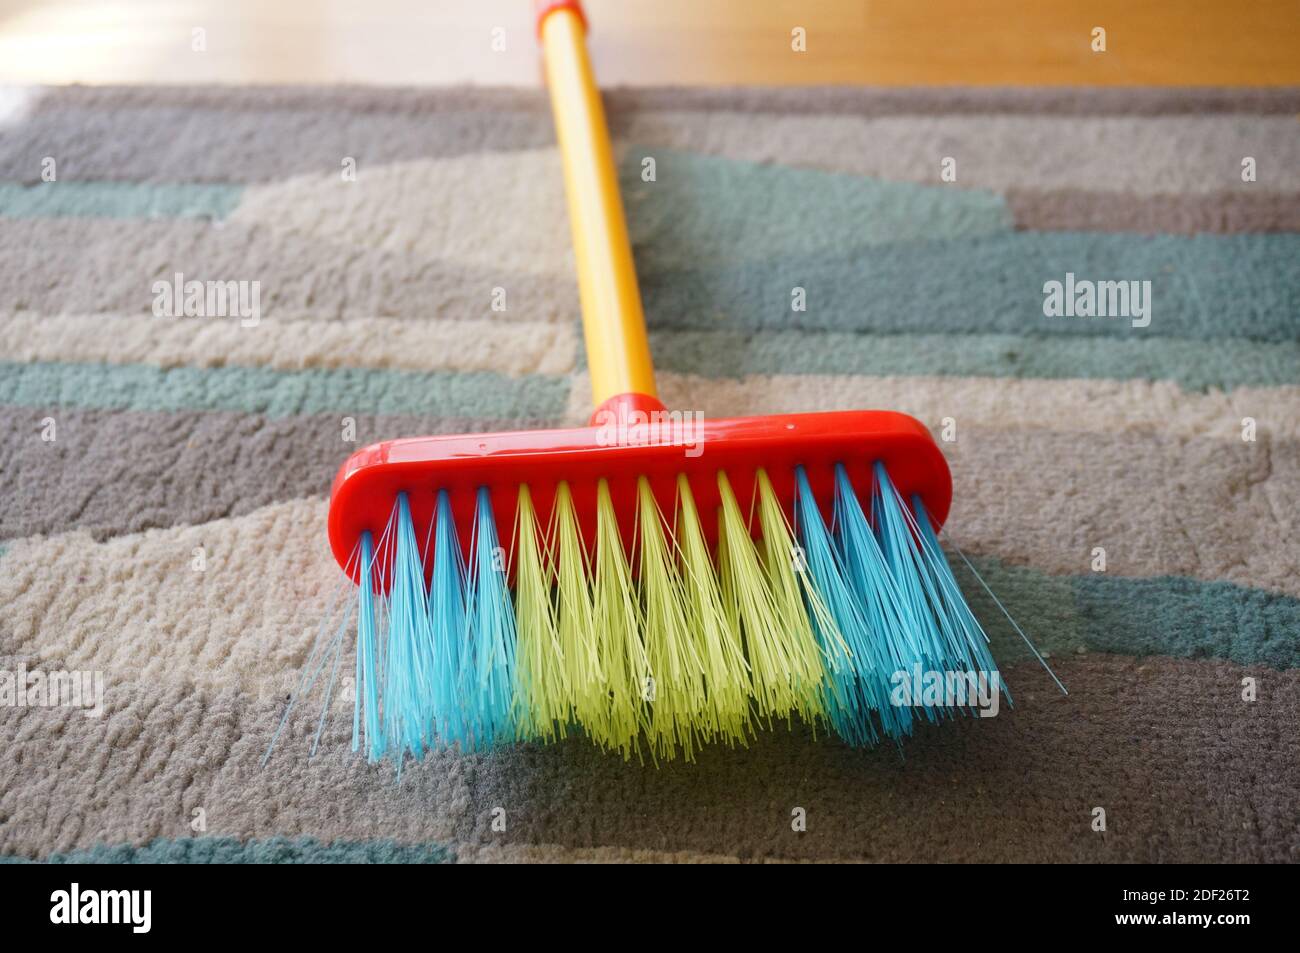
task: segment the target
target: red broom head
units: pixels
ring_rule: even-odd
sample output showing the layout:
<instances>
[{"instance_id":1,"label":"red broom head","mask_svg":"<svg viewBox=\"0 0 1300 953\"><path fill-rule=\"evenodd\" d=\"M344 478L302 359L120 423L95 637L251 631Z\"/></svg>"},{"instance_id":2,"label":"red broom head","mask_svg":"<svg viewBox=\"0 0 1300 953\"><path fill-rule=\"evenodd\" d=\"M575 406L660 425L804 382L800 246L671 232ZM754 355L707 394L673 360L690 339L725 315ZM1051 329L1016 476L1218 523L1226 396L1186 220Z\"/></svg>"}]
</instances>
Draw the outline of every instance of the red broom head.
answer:
<instances>
[{"instance_id":1,"label":"red broom head","mask_svg":"<svg viewBox=\"0 0 1300 953\"><path fill-rule=\"evenodd\" d=\"M723 470L742 506L753 498L756 472L762 467L788 513L795 497L795 467L803 465L815 494L829 515L834 465L842 463L861 499L870 499L874 462L882 461L904 501L919 494L937 530L949 514L952 487L948 464L929 431L912 416L890 411L846 411L702 420L698 415L624 409L607 417L602 426L397 439L374 444L352 454L334 478L328 522L330 542L337 561L356 579L355 547L366 530L378 541L389 521L399 492L407 492L414 526L430 526L438 490L448 490L463 547L468 551L478 488L488 487L503 542L510 539L520 485L526 485L543 526L550 513L557 485L567 481L589 550L594 532L598 481L606 480L625 541L631 540L637 511L637 481L644 475L668 520L675 511L678 474L685 474L701 516L715 512L720 502L717 474ZM710 546L716 543L716 521L702 519Z\"/></svg>"}]
</instances>

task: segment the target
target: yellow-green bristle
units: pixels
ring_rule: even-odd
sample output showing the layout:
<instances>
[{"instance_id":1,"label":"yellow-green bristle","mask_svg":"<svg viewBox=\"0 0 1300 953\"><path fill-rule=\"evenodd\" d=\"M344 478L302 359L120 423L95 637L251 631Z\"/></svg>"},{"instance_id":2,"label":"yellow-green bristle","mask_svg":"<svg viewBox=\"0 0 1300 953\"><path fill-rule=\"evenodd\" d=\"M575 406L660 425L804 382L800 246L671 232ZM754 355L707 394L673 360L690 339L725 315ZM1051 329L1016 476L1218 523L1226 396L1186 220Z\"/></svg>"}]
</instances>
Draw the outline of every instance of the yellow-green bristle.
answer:
<instances>
[{"instance_id":1,"label":"yellow-green bristle","mask_svg":"<svg viewBox=\"0 0 1300 953\"><path fill-rule=\"evenodd\" d=\"M588 553L570 485L558 484L549 525L542 534L528 488L520 489L516 533L516 607L519 636L519 736L553 742L575 723L599 746L632 757L645 737L655 759L692 758L705 742L746 743L756 714L764 723L797 715L811 721L823 717L828 665L837 670L848 654L834 620L801 565L791 526L765 472L756 473L755 518L762 535L757 542L724 472L717 475L721 500L716 568L687 477L679 475L676 525L668 526L646 477L637 481L636 578L620 532L620 522L606 480L596 484L594 548Z\"/></svg>"},{"instance_id":2,"label":"yellow-green bristle","mask_svg":"<svg viewBox=\"0 0 1300 953\"><path fill-rule=\"evenodd\" d=\"M539 543L539 527L528 487L519 488L516 522L515 572L515 605L517 632L518 736L552 741L563 734L570 715L570 690L565 676L564 657L557 637L555 613L551 598L551 568Z\"/></svg>"},{"instance_id":3,"label":"yellow-green bristle","mask_svg":"<svg viewBox=\"0 0 1300 953\"><path fill-rule=\"evenodd\" d=\"M618 516L611 499L607 482L602 478L597 488L596 532L593 593L596 645L601 671L605 676L604 692L607 698L608 714L598 731L590 728L593 738L606 747L618 750L627 758L638 748L642 730L648 727L646 705L650 672L641 633L642 624L631 572L620 534Z\"/></svg>"},{"instance_id":4,"label":"yellow-green bristle","mask_svg":"<svg viewBox=\"0 0 1300 953\"><path fill-rule=\"evenodd\" d=\"M655 755L671 759L679 747L684 758L691 761L699 741L716 733L705 689L703 666L685 614L683 590L672 546L665 534L662 515L646 477L638 479L638 511L640 588L644 617L645 646L652 679L648 699L653 713L649 731Z\"/></svg>"},{"instance_id":5,"label":"yellow-green bristle","mask_svg":"<svg viewBox=\"0 0 1300 953\"><path fill-rule=\"evenodd\" d=\"M762 562L785 637L781 645L786 654L789 675L801 697L820 694L827 679L826 670L838 671L849 651L830 613L808 574L804 554L795 542L792 530L766 472L760 468L756 474L761 542ZM809 612L814 616L825 645L820 645ZM816 714L823 707L819 704L813 711L800 710L806 715Z\"/></svg>"},{"instance_id":6,"label":"yellow-green bristle","mask_svg":"<svg viewBox=\"0 0 1300 953\"><path fill-rule=\"evenodd\" d=\"M751 671L754 698L761 716L786 718L796 711L808 719L822 715L822 686L826 674L803 605L797 601L797 583L793 600L774 559L767 560L773 570L770 577L754 546L748 526L725 474L719 471L718 482L721 499L719 523L719 562L724 606L731 621L742 630ZM787 571L793 572L791 562L793 547L787 528L784 537L774 525L774 538L764 540L764 549L778 556L783 550Z\"/></svg>"},{"instance_id":7,"label":"yellow-green bristle","mask_svg":"<svg viewBox=\"0 0 1300 953\"><path fill-rule=\"evenodd\" d=\"M683 611L689 635L695 639L696 653L702 667L708 707L700 722L720 740L730 743L746 741L750 722L750 673L739 630L726 611L717 575L705 537L689 482L684 474L678 476L679 513L676 528L676 545L681 567L680 577Z\"/></svg>"},{"instance_id":8,"label":"yellow-green bristle","mask_svg":"<svg viewBox=\"0 0 1300 953\"><path fill-rule=\"evenodd\" d=\"M556 570L557 633L573 715L594 739L601 739L609 736L609 705L607 680L601 668L596 646L595 623L589 579L589 566L570 489L566 481L557 486L550 535Z\"/></svg>"}]
</instances>

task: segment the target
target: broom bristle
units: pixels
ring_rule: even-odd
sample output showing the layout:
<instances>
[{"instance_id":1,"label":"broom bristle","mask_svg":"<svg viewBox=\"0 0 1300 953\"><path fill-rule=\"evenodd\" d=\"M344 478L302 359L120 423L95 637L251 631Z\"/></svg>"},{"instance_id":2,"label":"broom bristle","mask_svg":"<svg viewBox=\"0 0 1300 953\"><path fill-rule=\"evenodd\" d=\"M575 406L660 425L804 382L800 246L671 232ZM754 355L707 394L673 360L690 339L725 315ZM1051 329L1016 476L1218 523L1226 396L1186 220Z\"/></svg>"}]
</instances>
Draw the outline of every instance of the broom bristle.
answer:
<instances>
[{"instance_id":1,"label":"broom bristle","mask_svg":"<svg viewBox=\"0 0 1300 953\"><path fill-rule=\"evenodd\" d=\"M688 709L684 717L710 741L721 741L732 745L745 742L751 730L750 665L746 659L740 633L728 623L718 578L688 479L682 474L677 481L678 498L675 549L682 582L683 606L690 638L694 640L702 666L706 704L706 710Z\"/></svg>"},{"instance_id":2,"label":"broom bristle","mask_svg":"<svg viewBox=\"0 0 1300 953\"><path fill-rule=\"evenodd\" d=\"M644 611L643 629L647 671L655 673L646 684L645 698L650 708L650 746L657 757L671 758L679 747L685 759L691 759L698 744L718 733L718 722L706 689L707 680L699 645L692 634L688 620L685 592L670 543L664 531L662 515L646 478L638 479L639 564Z\"/></svg>"},{"instance_id":3,"label":"broom bristle","mask_svg":"<svg viewBox=\"0 0 1300 953\"><path fill-rule=\"evenodd\" d=\"M470 713L471 744L488 746L513 736L517 670L517 637L515 615L506 581L505 565L488 489L481 487L476 496L475 524L470 548L472 559L467 584L467 608L462 677L462 696Z\"/></svg>"},{"instance_id":4,"label":"broom bristle","mask_svg":"<svg viewBox=\"0 0 1300 953\"><path fill-rule=\"evenodd\" d=\"M431 525L415 527L407 494L400 494L378 543L366 532L359 541L353 748L370 758L420 756L431 747L453 745L468 749L515 741L553 742L577 731L624 758L693 759L705 743L747 744L756 727L795 720L829 729L854 746L901 738L912 731L915 707L931 722L974 708L974 699L896 697L901 673L955 673L1000 682L986 635L962 595L920 498L903 500L882 464L876 464L870 498L863 505L843 467L836 467L829 523L802 467L794 471L794 500L782 501L760 468L747 515L724 472L718 472L717 547L711 551L688 479L678 477L674 508L666 516L644 476L636 482L633 538L625 540L607 481L596 484L595 527L582 527L569 485L557 486L549 521L543 529L527 486L519 486L507 562L487 488L478 489L468 556L462 550L448 491L438 491Z\"/></svg>"},{"instance_id":5,"label":"broom bristle","mask_svg":"<svg viewBox=\"0 0 1300 953\"><path fill-rule=\"evenodd\" d=\"M552 596L553 578L549 559L544 558L539 526L527 486L521 486L517 503L515 612L517 637L518 679L516 686L515 720L520 736L552 741L563 735L570 716L572 697L558 635L556 607Z\"/></svg>"}]
</instances>

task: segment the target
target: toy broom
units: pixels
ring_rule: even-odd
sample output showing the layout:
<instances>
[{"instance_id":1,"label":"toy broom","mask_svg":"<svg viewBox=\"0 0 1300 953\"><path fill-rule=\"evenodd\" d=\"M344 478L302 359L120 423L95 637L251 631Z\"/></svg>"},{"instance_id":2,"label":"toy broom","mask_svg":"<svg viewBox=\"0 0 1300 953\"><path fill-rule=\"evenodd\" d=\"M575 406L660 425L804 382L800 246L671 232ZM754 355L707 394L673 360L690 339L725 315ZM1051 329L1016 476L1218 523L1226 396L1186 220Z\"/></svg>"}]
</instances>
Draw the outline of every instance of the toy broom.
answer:
<instances>
[{"instance_id":1,"label":"toy broom","mask_svg":"<svg viewBox=\"0 0 1300 953\"><path fill-rule=\"evenodd\" d=\"M601 101L585 49L585 19L577 2L542 4L538 25L565 178L595 412L588 427L394 440L361 449L346 461L333 483L328 523L332 552L357 587L354 744L373 759L453 744L468 748L581 734L622 756L691 757L705 743L743 744L758 730L795 719L829 728L853 745L906 735L917 717L933 720L963 709L949 699L898 703L898 673L924 671L997 678L985 635L960 592L935 535L950 510L951 482L945 459L927 429L913 417L884 410L702 420L668 412L657 396L639 293Z\"/></svg>"}]
</instances>

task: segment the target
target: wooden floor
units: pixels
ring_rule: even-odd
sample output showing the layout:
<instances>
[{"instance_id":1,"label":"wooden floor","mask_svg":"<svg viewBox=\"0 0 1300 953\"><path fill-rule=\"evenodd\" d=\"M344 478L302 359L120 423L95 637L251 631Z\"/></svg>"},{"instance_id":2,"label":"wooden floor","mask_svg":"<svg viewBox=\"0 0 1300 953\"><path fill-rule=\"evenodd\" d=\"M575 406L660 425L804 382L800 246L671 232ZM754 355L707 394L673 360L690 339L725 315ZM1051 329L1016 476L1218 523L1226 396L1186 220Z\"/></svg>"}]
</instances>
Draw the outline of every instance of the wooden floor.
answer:
<instances>
[{"instance_id":1,"label":"wooden floor","mask_svg":"<svg viewBox=\"0 0 1300 953\"><path fill-rule=\"evenodd\" d=\"M588 0L593 52L603 84L1044 84L1267 85L1300 84L1300 0L773 0ZM532 85L539 81L530 0L0 0L0 83L311 83ZM1106 52L1092 51L1092 30L1106 30ZM805 30L806 52L792 51L792 30ZM195 30L202 30L203 50L195 51Z\"/></svg>"}]
</instances>

